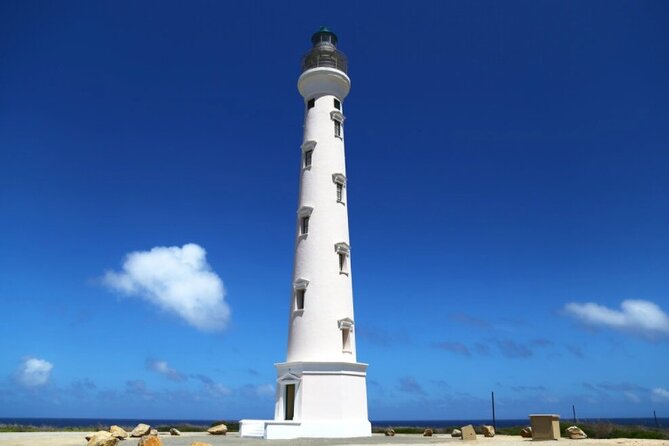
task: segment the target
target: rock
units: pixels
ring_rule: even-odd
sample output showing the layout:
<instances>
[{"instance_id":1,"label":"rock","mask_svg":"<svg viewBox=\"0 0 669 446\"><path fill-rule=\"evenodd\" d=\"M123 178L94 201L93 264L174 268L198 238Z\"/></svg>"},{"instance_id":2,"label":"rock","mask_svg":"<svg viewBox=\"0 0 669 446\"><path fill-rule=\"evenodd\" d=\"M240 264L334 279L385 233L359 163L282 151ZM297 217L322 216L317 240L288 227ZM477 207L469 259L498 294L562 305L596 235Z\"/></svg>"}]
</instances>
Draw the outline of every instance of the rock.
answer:
<instances>
[{"instance_id":1,"label":"rock","mask_svg":"<svg viewBox=\"0 0 669 446\"><path fill-rule=\"evenodd\" d=\"M159 434L157 430L158 429L151 429L149 435L154 436L158 436Z\"/></svg>"},{"instance_id":2,"label":"rock","mask_svg":"<svg viewBox=\"0 0 669 446\"><path fill-rule=\"evenodd\" d=\"M224 424L220 424L210 428L207 430L210 434L215 435L226 435L228 429L226 425Z\"/></svg>"},{"instance_id":3,"label":"rock","mask_svg":"<svg viewBox=\"0 0 669 446\"><path fill-rule=\"evenodd\" d=\"M211 444L202 442L194 442L189 446L212 446Z\"/></svg>"},{"instance_id":4,"label":"rock","mask_svg":"<svg viewBox=\"0 0 669 446\"><path fill-rule=\"evenodd\" d=\"M428 428L424 430L423 436L430 437L433 435L433 430L429 428Z\"/></svg>"},{"instance_id":5,"label":"rock","mask_svg":"<svg viewBox=\"0 0 669 446\"><path fill-rule=\"evenodd\" d=\"M485 437L490 438L495 436L495 430L493 426L489 425L482 425L481 428L482 433Z\"/></svg>"},{"instance_id":6,"label":"rock","mask_svg":"<svg viewBox=\"0 0 669 446\"><path fill-rule=\"evenodd\" d=\"M92 435L88 441L87 446L116 446L119 440L111 435L108 431L101 431Z\"/></svg>"},{"instance_id":7,"label":"rock","mask_svg":"<svg viewBox=\"0 0 669 446\"><path fill-rule=\"evenodd\" d=\"M477 439L475 431L472 425L470 425L472 424L461 427L462 436L462 440L468 441L472 441Z\"/></svg>"},{"instance_id":8,"label":"rock","mask_svg":"<svg viewBox=\"0 0 669 446\"><path fill-rule=\"evenodd\" d=\"M140 442L139 440L138 446L163 446L163 444L161 440L156 436L146 435L142 437L141 436Z\"/></svg>"},{"instance_id":9,"label":"rock","mask_svg":"<svg viewBox=\"0 0 669 446\"><path fill-rule=\"evenodd\" d=\"M568 435L570 439L584 439L588 438L584 431L579 428L580 427L574 426L569 426L565 431L567 435Z\"/></svg>"},{"instance_id":10,"label":"rock","mask_svg":"<svg viewBox=\"0 0 669 446\"><path fill-rule=\"evenodd\" d=\"M452 434L451 432L451 437L456 438L461 438L462 436L462 431L459 429L453 429Z\"/></svg>"},{"instance_id":11,"label":"rock","mask_svg":"<svg viewBox=\"0 0 669 446\"><path fill-rule=\"evenodd\" d=\"M89 441L95 436L104 437L108 437L112 435L109 432L105 431L98 431L98 432L84 436L87 441Z\"/></svg>"},{"instance_id":12,"label":"rock","mask_svg":"<svg viewBox=\"0 0 669 446\"><path fill-rule=\"evenodd\" d=\"M169 433L173 436L180 436L181 434L181 433L178 429L174 428L170 428Z\"/></svg>"},{"instance_id":13,"label":"rock","mask_svg":"<svg viewBox=\"0 0 669 446\"><path fill-rule=\"evenodd\" d=\"M150 426L146 424L140 423L131 431L130 436L133 437L142 437L149 434L151 429L151 427Z\"/></svg>"},{"instance_id":14,"label":"rock","mask_svg":"<svg viewBox=\"0 0 669 446\"><path fill-rule=\"evenodd\" d=\"M531 426L527 426L521 430L521 437L526 438L532 438L532 430Z\"/></svg>"},{"instance_id":15,"label":"rock","mask_svg":"<svg viewBox=\"0 0 669 446\"><path fill-rule=\"evenodd\" d=\"M390 428L389 428L385 430L385 436L395 436L395 432L394 429Z\"/></svg>"},{"instance_id":16,"label":"rock","mask_svg":"<svg viewBox=\"0 0 669 446\"><path fill-rule=\"evenodd\" d=\"M122 428L121 427L116 425L112 425L110 428L110 434L114 437L120 439L124 439L128 437L128 433Z\"/></svg>"}]
</instances>

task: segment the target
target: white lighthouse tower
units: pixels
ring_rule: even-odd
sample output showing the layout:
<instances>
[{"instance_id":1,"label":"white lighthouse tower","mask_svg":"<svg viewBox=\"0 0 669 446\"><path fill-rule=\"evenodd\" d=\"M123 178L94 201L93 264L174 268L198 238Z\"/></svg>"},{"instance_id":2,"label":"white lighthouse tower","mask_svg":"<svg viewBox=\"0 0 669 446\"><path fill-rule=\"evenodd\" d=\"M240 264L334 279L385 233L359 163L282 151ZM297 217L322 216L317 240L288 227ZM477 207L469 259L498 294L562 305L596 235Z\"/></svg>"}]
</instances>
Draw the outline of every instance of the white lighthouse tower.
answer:
<instances>
[{"instance_id":1,"label":"white lighthouse tower","mask_svg":"<svg viewBox=\"0 0 669 446\"><path fill-rule=\"evenodd\" d=\"M296 217L295 254L289 317L288 343L286 361L276 364L278 374L274 421L242 420L241 436L262 436L266 438L328 437L359 437L371 435L371 426L368 420L366 388L366 364L357 362L348 222L347 181L345 164L343 103L350 89L346 56L336 48L337 36L326 28L322 28L312 36L313 47L302 59L302 73L298 81L298 88L305 105L304 132L300 161L300 190Z\"/></svg>"}]
</instances>

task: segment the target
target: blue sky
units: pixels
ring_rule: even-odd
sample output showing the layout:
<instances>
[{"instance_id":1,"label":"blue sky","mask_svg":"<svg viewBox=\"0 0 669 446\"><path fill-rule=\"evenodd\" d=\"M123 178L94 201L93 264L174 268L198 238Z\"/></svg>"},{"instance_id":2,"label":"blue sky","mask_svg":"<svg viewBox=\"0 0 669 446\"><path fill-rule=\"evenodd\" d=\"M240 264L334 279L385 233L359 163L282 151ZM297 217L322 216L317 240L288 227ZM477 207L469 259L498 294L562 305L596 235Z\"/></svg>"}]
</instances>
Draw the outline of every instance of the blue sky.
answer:
<instances>
[{"instance_id":1,"label":"blue sky","mask_svg":"<svg viewBox=\"0 0 669 446\"><path fill-rule=\"evenodd\" d=\"M4 313L0 325L0 416L233 418L273 416L274 363L285 359L303 105L296 88L300 56L310 48L309 36L322 24L334 28L349 59L352 90L345 103L348 194L359 359L368 363L369 412L372 419L456 419L489 417L489 392L496 392L498 418L524 418L528 413L555 412L568 416L574 403L580 417L669 416L669 174L669 4L658 1L566 1L359 3L269 2L58 2L5 1L0 6L0 293Z\"/></svg>"}]
</instances>

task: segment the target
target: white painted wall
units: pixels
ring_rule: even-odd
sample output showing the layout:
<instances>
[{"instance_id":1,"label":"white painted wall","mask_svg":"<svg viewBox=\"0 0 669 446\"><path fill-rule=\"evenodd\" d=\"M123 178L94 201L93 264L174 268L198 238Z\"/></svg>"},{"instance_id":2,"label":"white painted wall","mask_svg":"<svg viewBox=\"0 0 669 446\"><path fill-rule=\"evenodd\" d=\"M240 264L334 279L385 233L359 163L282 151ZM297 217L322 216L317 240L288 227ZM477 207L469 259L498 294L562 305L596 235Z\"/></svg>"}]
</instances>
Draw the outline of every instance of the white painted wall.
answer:
<instances>
[{"instance_id":1,"label":"white painted wall","mask_svg":"<svg viewBox=\"0 0 669 446\"><path fill-rule=\"evenodd\" d=\"M300 189L297 211L304 207L314 208L310 215L308 235L300 236L300 217L296 211L296 241L293 282L303 279L309 281L305 294L304 311L296 311L291 297L288 344L286 361L343 361L356 362L355 325L350 334L350 349L346 353L342 347L342 334L337 321L346 318L354 319L351 267L351 257L348 258L348 274L340 274L338 256L334 245L342 242L350 245L348 225L348 206L345 186L343 204L336 201L336 184L333 179L333 174L346 175L344 143L345 123L342 124L342 138L335 137L332 113L337 111L334 106L334 99L341 101L343 115L343 101L350 88L350 79L340 71L328 68L316 68L304 72L298 82L298 88L303 95L305 106L304 143L315 141L311 167L305 168L300 157L301 168ZM314 108L307 109L307 100L315 98ZM295 152L301 154L301 148Z\"/></svg>"}]
</instances>

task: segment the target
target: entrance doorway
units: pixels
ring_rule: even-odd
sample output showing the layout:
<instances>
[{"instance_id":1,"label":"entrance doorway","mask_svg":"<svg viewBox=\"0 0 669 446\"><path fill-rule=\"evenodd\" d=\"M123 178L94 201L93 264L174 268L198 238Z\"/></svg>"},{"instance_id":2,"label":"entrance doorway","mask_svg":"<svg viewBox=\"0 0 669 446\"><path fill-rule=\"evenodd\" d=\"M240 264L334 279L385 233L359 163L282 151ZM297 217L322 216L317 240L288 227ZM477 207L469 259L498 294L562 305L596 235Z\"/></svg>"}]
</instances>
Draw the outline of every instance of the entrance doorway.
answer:
<instances>
[{"instance_id":1,"label":"entrance doorway","mask_svg":"<svg viewBox=\"0 0 669 446\"><path fill-rule=\"evenodd\" d=\"M284 410L285 416L285 420L293 420L294 416L295 396L295 384L287 384L285 387L285 399L284 397L285 406Z\"/></svg>"}]
</instances>

